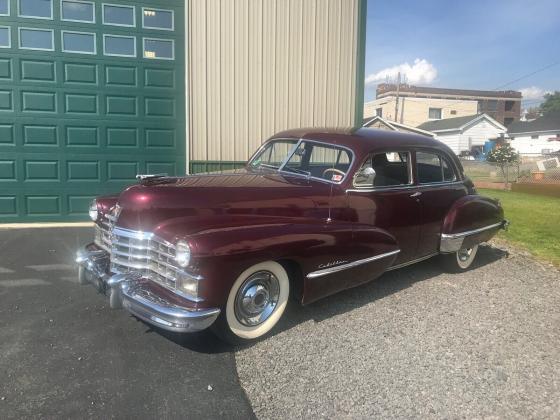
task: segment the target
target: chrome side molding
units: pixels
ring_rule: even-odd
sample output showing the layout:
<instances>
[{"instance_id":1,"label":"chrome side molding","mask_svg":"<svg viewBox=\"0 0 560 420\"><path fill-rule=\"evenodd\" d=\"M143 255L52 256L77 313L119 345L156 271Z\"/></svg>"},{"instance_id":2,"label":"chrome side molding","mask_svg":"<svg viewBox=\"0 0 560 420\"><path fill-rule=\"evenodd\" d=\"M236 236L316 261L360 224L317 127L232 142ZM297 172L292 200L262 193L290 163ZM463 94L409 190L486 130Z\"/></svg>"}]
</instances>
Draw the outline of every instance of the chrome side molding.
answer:
<instances>
[{"instance_id":1,"label":"chrome side molding","mask_svg":"<svg viewBox=\"0 0 560 420\"><path fill-rule=\"evenodd\" d=\"M400 251L400 249L392 251L364 259L358 260L348 263L312 272L311 272L305 276L309 279L312 279L348 269L371 262L398 254Z\"/></svg>"},{"instance_id":2,"label":"chrome side molding","mask_svg":"<svg viewBox=\"0 0 560 420\"><path fill-rule=\"evenodd\" d=\"M509 220L504 220L500 222L480 228L458 233L450 234L441 233L440 252L445 253L449 253L456 252L460 249L465 238L472 235L484 232L491 229L500 228L506 229L509 224Z\"/></svg>"}]
</instances>

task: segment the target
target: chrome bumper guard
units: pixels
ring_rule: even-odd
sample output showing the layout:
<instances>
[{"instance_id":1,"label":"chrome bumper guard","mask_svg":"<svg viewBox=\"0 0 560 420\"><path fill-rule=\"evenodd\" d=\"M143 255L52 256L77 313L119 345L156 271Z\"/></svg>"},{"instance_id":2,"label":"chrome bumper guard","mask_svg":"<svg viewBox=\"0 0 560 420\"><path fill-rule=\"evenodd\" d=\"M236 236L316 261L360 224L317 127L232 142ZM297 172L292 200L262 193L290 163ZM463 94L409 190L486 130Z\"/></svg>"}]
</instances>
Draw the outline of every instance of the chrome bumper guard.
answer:
<instances>
[{"instance_id":1,"label":"chrome bumper guard","mask_svg":"<svg viewBox=\"0 0 560 420\"><path fill-rule=\"evenodd\" d=\"M502 229L507 230L510 223L507 219L502 220L504 221L498 223L473 230L452 234L441 234L440 251L442 253L450 253L459 251L462 247L464 241L467 237L485 232L489 230L496 229Z\"/></svg>"},{"instance_id":2,"label":"chrome bumper guard","mask_svg":"<svg viewBox=\"0 0 560 420\"><path fill-rule=\"evenodd\" d=\"M92 284L102 293L106 294L109 298L110 308L124 308L135 316L153 325L169 331L185 333L200 331L209 327L217 318L220 312L218 308L195 310L172 303L164 297L154 293L146 287L146 282L139 273L113 274L109 273L110 258L109 253L103 250L90 250L85 247L77 252L76 261L79 267L79 284Z\"/></svg>"}]
</instances>

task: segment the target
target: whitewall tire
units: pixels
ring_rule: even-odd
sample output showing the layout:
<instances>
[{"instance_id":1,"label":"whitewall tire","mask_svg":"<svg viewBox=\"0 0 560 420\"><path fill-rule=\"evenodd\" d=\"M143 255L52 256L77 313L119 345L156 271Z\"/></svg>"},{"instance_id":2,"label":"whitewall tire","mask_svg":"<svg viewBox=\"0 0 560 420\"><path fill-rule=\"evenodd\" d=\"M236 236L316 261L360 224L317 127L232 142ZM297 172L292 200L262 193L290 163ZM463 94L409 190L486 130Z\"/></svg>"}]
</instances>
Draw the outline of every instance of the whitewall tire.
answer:
<instances>
[{"instance_id":1,"label":"whitewall tire","mask_svg":"<svg viewBox=\"0 0 560 420\"><path fill-rule=\"evenodd\" d=\"M266 334L278 323L286 308L289 296L290 282L286 271L278 262L268 261L253 266L243 272L235 281L230 291L221 322L217 323L219 335L229 341L234 342L243 342L260 338Z\"/></svg>"},{"instance_id":2,"label":"whitewall tire","mask_svg":"<svg viewBox=\"0 0 560 420\"><path fill-rule=\"evenodd\" d=\"M444 254L440 257L442 257L445 269L449 272L456 273L466 271L470 269L474 261L478 250L479 246L478 244L468 248L464 248L454 253Z\"/></svg>"}]
</instances>

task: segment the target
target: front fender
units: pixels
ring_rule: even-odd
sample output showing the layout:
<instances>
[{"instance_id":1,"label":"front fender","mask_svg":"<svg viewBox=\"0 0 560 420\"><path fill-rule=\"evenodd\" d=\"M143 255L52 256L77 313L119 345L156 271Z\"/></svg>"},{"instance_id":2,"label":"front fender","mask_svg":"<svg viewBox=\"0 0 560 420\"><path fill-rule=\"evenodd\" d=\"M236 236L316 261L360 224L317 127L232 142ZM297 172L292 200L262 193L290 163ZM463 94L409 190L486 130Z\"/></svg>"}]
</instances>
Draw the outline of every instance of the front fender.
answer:
<instances>
[{"instance_id":1,"label":"front fender","mask_svg":"<svg viewBox=\"0 0 560 420\"><path fill-rule=\"evenodd\" d=\"M205 279L201 285L201 294L208 297L208 304L221 306L226 302L232 284L241 273L249 267L265 260L284 261L292 261L298 265L301 279L303 283L302 303L308 303L341 290L375 278L394 262L398 247L395 238L385 231L369 226L358 226L348 223L312 221L258 223L244 226L235 226L204 230L188 236L195 262L194 269ZM386 257L360 263L354 266L352 264L387 254Z\"/></svg>"},{"instance_id":2,"label":"front fender","mask_svg":"<svg viewBox=\"0 0 560 420\"><path fill-rule=\"evenodd\" d=\"M504 219L504 214L503 209L499 201L486 197L478 195L467 195L457 200L452 206L444 220L441 238L440 251L444 253L455 252L462 248L468 248L480 243L490 240L500 229L504 227L507 223Z\"/></svg>"}]
</instances>

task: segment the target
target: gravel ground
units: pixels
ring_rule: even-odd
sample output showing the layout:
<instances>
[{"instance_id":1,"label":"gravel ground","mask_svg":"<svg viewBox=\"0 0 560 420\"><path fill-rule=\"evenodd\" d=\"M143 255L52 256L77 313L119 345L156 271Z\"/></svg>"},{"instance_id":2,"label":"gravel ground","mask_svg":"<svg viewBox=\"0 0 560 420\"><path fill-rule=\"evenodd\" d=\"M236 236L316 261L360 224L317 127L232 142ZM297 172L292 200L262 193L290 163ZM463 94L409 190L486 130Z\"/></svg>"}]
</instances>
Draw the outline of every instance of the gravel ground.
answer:
<instances>
[{"instance_id":1,"label":"gravel ground","mask_svg":"<svg viewBox=\"0 0 560 420\"><path fill-rule=\"evenodd\" d=\"M432 260L389 273L368 285L344 292L304 308L292 306L276 335L237 352L236 361L240 379L258 418L431 418L560 418L560 272L502 244L481 247L475 268L467 273L456 275L442 273L436 261Z\"/></svg>"}]
</instances>

